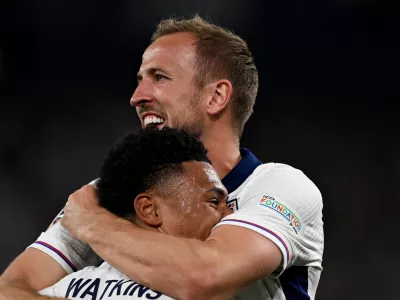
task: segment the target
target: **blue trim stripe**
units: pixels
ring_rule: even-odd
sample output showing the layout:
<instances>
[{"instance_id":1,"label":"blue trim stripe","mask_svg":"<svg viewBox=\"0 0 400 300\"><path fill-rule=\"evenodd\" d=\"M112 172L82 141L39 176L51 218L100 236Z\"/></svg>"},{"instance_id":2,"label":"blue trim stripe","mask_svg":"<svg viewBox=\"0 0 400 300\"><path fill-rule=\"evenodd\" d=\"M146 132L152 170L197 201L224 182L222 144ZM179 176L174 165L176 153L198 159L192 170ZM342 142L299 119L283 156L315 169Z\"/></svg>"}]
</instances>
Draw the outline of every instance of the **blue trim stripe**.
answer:
<instances>
[{"instance_id":1,"label":"blue trim stripe","mask_svg":"<svg viewBox=\"0 0 400 300\"><path fill-rule=\"evenodd\" d=\"M289 264L289 259L290 257L288 248L286 244L283 240L283 239L278 236L277 234L270 230L257 224L242 220L230 219L224 219L219 223L231 221L236 222L242 223L246 224L251 225L258 228L263 230L271 234L277 238L283 245L285 248L287 256L287 261Z\"/></svg>"},{"instance_id":2,"label":"blue trim stripe","mask_svg":"<svg viewBox=\"0 0 400 300\"><path fill-rule=\"evenodd\" d=\"M71 268L75 273L77 270L77 269L69 259L62 253L57 249L50 245L44 242L38 241L34 242L37 244L39 244L51 250L60 256Z\"/></svg>"},{"instance_id":3,"label":"blue trim stripe","mask_svg":"<svg viewBox=\"0 0 400 300\"><path fill-rule=\"evenodd\" d=\"M279 278L283 291L287 300L310 300L311 298L308 292L308 267L302 266L292 266L285 270Z\"/></svg>"}]
</instances>

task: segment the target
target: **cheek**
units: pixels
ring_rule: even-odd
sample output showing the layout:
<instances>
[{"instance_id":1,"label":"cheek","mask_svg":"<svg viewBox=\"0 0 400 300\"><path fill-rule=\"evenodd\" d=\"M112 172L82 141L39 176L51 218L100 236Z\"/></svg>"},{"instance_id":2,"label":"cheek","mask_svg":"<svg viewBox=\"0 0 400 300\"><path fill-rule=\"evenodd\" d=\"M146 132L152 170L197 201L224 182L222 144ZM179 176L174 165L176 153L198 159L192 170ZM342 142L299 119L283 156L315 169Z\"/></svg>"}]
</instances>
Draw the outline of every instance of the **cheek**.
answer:
<instances>
[{"instance_id":1,"label":"cheek","mask_svg":"<svg viewBox=\"0 0 400 300\"><path fill-rule=\"evenodd\" d=\"M193 94L189 89L189 91L185 91L173 88L167 88L161 93L160 97L164 96L165 101L165 105L172 109L176 112L177 116L179 112L187 111L188 108L190 108L190 104L193 99L194 95Z\"/></svg>"},{"instance_id":2,"label":"cheek","mask_svg":"<svg viewBox=\"0 0 400 300\"><path fill-rule=\"evenodd\" d=\"M179 99L164 98L164 102L160 103L167 116L167 122L170 126L175 127L180 124L185 123L185 121L188 117L189 113L187 108L183 105L182 106L183 99Z\"/></svg>"},{"instance_id":3,"label":"cheek","mask_svg":"<svg viewBox=\"0 0 400 300\"><path fill-rule=\"evenodd\" d=\"M162 210L161 214L162 218L162 226L166 233L171 235L178 236L182 236L185 231L187 227L188 219L189 219L185 214L181 207L170 205L166 205Z\"/></svg>"},{"instance_id":4,"label":"cheek","mask_svg":"<svg viewBox=\"0 0 400 300\"><path fill-rule=\"evenodd\" d=\"M168 227L169 231L175 235L183 236L188 237L197 229L201 226L201 221L203 218L203 213L199 211L198 207L193 203L189 201L180 200L181 205L171 205L166 207L163 216L163 224Z\"/></svg>"},{"instance_id":5,"label":"cheek","mask_svg":"<svg viewBox=\"0 0 400 300\"><path fill-rule=\"evenodd\" d=\"M221 219L221 214L217 211L213 209L213 213L209 213L207 216L206 221L207 219L207 226L211 227L210 228L210 231Z\"/></svg>"},{"instance_id":6,"label":"cheek","mask_svg":"<svg viewBox=\"0 0 400 300\"><path fill-rule=\"evenodd\" d=\"M156 94L157 96L163 104L167 107L173 107L179 105L180 105L182 99L185 98L185 93L181 91L181 89L180 88L168 83L164 83L156 87Z\"/></svg>"},{"instance_id":7,"label":"cheek","mask_svg":"<svg viewBox=\"0 0 400 300\"><path fill-rule=\"evenodd\" d=\"M220 221L221 215L214 209L210 207L206 207L206 208L198 212L195 217L188 219L188 222L190 222L190 226L187 227L191 230L190 234L194 235L197 238L204 240L208 237L213 227Z\"/></svg>"}]
</instances>

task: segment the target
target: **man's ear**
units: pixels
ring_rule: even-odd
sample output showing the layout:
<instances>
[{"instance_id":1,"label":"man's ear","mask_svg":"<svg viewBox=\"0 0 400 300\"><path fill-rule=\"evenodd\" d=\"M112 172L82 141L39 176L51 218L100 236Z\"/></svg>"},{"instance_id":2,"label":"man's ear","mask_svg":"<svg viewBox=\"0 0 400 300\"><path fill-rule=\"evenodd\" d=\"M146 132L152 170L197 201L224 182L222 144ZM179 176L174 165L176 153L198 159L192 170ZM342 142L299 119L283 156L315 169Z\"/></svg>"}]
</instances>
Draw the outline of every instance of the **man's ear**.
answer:
<instances>
[{"instance_id":1,"label":"man's ear","mask_svg":"<svg viewBox=\"0 0 400 300\"><path fill-rule=\"evenodd\" d=\"M134 205L135 211L137 216L145 223L153 227L157 227L161 226L162 222L161 214L158 205L157 201L155 201L155 196L147 193L141 193L135 198Z\"/></svg>"},{"instance_id":2,"label":"man's ear","mask_svg":"<svg viewBox=\"0 0 400 300\"><path fill-rule=\"evenodd\" d=\"M228 104L231 98L233 90L232 85L230 81L226 79L221 79L210 84L210 90L211 96L208 101L207 106L207 113L213 116L216 116L222 113Z\"/></svg>"}]
</instances>

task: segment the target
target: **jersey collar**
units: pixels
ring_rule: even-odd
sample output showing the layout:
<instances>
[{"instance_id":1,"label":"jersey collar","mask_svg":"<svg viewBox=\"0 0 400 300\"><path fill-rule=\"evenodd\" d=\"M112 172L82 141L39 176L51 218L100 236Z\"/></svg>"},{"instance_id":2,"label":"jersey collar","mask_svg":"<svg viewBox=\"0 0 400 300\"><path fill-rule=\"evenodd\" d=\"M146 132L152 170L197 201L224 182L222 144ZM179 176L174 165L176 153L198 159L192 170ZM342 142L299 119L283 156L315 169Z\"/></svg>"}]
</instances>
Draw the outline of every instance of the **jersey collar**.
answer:
<instances>
[{"instance_id":1,"label":"jersey collar","mask_svg":"<svg viewBox=\"0 0 400 300\"><path fill-rule=\"evenodd\" d=\"M260 160L256 158L252 152L245 148L240 148L240 151L242 158L239 162L222 180L222 182L226 188L229 193L233 192L249 177L258 166L262 164Z\"/></svg>"}]
</instances>

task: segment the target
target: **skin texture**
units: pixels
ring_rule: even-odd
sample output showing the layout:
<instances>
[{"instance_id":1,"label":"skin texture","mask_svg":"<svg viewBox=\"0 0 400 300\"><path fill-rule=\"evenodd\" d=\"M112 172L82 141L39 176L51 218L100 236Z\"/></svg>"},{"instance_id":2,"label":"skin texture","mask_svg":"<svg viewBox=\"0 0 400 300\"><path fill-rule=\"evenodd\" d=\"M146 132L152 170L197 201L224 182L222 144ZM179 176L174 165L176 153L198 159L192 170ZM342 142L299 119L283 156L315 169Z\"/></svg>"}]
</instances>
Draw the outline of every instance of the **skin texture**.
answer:
<instances>
[{"instance_id":1,"label":"skin texture","mask_svg":"<svg viewBox=\"0 0 400 300\"><path fill-rule=\"evenodd\" d=\"M185 36L186 43L176 43L176 39L161 38L149 46L143 55L143 61L137 76L138 80L138 85L131 99L131 105L136 106L137 112L142 122L142 126L144 125L143 118L144 114L149 114L161 117L165 119L163 126L184 129L196 137L200 136L203 129L203 124L204 114L201 109L203 102L198 89L195 85L195 69L186 67L193 64L195 54L192 50L191 43L195 40L190 36Z\"/></svg>"},{"instance_id":2,"label":"skin texture","mask_svg":"<svg viewBox=\"0 0 400 300\"><path fill-rule=\"evenodd\" d=\"M213 227L219 222L222 217L227 215L232 212L226 207L227 192L215 171L209 164L196 162L184 162L185 174L174 183L167 196L155 198L156 203L159 207L159 214L162 218L162 223L159 227L159 231L170 235L205 240L210 234Z\"/></svg>"}]
</instances>

